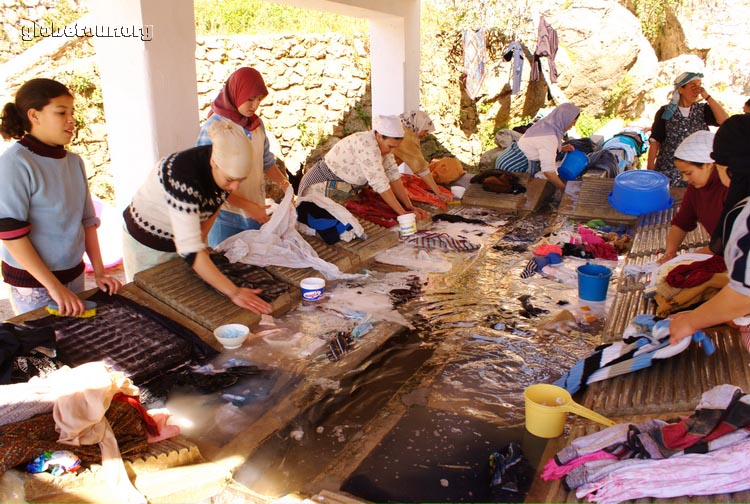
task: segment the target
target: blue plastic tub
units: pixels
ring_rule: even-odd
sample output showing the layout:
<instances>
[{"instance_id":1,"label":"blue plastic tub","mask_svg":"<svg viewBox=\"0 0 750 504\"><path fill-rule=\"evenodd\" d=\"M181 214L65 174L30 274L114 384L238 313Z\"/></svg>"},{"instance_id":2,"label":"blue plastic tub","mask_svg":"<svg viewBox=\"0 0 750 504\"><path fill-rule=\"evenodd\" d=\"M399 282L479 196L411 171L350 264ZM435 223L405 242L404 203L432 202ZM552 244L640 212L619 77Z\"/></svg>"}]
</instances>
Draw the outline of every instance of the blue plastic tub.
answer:
<instances>
[{"instance_id":1,"label":"blue plastic tub","mask_svg":"<svg viewBox=\"0 0 750 504\"><path fill-rule=\"evenodd\" d=\"M615 177L613 189L608 198L610 205L617 211L630 215L639 215L664 210L671 207L674 201L669 192L669 179L665 174L651 170L630 170L622 173Z\"/></svg>"},{"instance_id":2,"label":"blue plastic tub","mask_svg":"<svg viewBox=\"0 0 750 504\"><path fill-rule=\"evenodd\" d=\"M575 180L583 171L587 166L589 160L585 153L577 150L566 152L561 164L558 168L557 173L560 178L565 181Z\"/></svg>"},{"instance_id":3,"label":"blue plastic tub","mask_svg":"<svg viewBox=\"0 0 750 504\"><path fill-rule=\"evenodd\" d=\"M602 301L606 299L608 287L612 273L611 269L602 265L587 264L577 267L578 279L578 291L580 299L590 301Z\"/></svg>"}]
</instances>

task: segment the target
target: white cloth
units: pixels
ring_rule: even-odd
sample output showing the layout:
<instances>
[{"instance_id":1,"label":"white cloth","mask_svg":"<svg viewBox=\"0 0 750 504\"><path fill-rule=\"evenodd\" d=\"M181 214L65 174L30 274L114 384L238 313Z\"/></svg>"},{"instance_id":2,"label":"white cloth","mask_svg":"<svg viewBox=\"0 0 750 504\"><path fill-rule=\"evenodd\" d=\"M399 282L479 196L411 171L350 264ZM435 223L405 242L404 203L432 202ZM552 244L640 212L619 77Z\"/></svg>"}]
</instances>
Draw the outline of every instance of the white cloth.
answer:
<instances>
[{"instance_id":1,"label":"white cloth","mask_svg":"<svg viewBox=\"0 0 750 504\"><path fill-rule=\"evenodd\" d=\"M212 158L221 171L230 177L239 179L247 177L254 158L254 154L252 145L241 127L227 119L213 122L208 129L208 134L213 145Z\"/></svg>"},{"instance_id":2,"label":"white cloth","mask_svg":"<svg viewBox=\"0 0 750 504\"><path fill-rule=\"evenodd\" d=\"M303 196L297 197L297 204L304 202L310 202L327 211L336 219L343 224L352 226L352 233L346 232L341 235L341 239L345 241L351 241L354 237L366 239L366 233L356 217L343 206L331 199L317 193L312 192Z\"/></svg>"},{"instance_id":3,"label":"white cloth","mask_svg":"<svg viewBox=\"0 0 750 504\"><path fill-rule=\"evenodd\" d=\"M587 496L588 502L617 503L628 500L635 500L643 497L666 498L686 496L723 494L747 490L750 486L750 457L746 457L750 450L750 440L745 440L731 446L703 454L689 454L663 459L634 459L618 462L616 469L607 468L608 474L604 477L577 489L576 495L579 499Z\"/></svg>"},{"instance_id":4,"label":"white cloth","mask_svg":"<svg viewBox=\"0 0 750 504\"><path fill-rule=\"evenodd\" d=\"M146 499L135 489L130 481L124 466L113 430L105 416L114 395L120 392L132 396L139 395L139 390L123 373L111 371L104 362L90 362L72 369L66 366L49 375L57 384L59 395L52 410L56 428L60 433L59 442L74 446L98 444L102 454L102 465L105 478L112 487L112 502L135 503L145 503Z\"/></svg>"},{"instance_id":5,"label":"white cloth","mask_svg":"<svg viewBox=\"0 0 750 504\"><path fill-rule=\"evenodd\" d=\"M401 117L394 115L378 115L373 120L373 130L384 136L395 138L403 138L404 134L404 130Z\"/></svg>"},{"instance_id":6,"label":"white cloth","mask_svg":"<svg viewBox=\"0 0 750 504\"><path fill-rule=\"evenodd\" d=\"M296 229L296 211L292 203L293 191L291 187L286 190L284 198L272 215L270 220L258 230L247 230L233 236L224 241L217 246L217 250L224 252L229 261L255 265L262 267L272 265L294 268L305 268L310 267L320 272L329 280L344 278L350 279L363 277L360 275L342 273L337 266L318 257L314 249L300 234Z\"/></svg>"},{"instance_id":7,"label":"white cloth","mask_svg":"<svg viewBox=\"0 0 750 504\"><path fill-rule=\"evenodd\" d=\"M524 134L517 142L518 146L530 161L539 161L543 172L556 172L557 169L556 158L559 140L553 135L534 136L530 137Z\"/></svg>"},{"instance_id":8,"label":"white cloth","mask_svg":"<svg viewBox=\"0 0 750 504\"><path fill-rule=\"evenodd\" d=\"M710 155L713 149L713 142L715 134L713 132L701 130L693 133L683 140L674 152L674 157L684 161L700 163L713 163L714 161Z\"/></svg>"}]
</instances>

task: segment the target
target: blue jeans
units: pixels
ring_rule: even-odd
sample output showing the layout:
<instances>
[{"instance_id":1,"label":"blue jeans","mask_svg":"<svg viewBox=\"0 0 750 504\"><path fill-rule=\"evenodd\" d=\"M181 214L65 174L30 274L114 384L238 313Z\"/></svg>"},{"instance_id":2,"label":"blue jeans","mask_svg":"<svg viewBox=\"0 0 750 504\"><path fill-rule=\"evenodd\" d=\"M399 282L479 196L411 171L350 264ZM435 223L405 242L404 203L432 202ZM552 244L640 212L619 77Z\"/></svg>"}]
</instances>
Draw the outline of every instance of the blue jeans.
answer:
<instances>
[{"instance_id":1,"label":"blue jeans","mask_svg":"<svg viewBox=\"0 0 750 504\"><path fill-rule=\"evenodd\" d=\"M10 297L11 307L16 315L28 312L41 307L47 306L52 299L46 288L30 288L10 286ZM64 286L75 293L83 292L85 285L85 276L82 274Z\"/></svg>"},{"instance_id":2,"label":"blue jeans","mask_svg":"<svg viewBox=\"0 0 750 504\"><path fill-rule=\"evenodd\" d=\"M219 244L228 238L243 231L260 229L261 224L250 218L246 218L236 213L220 210L218 215L208 235L208 243L210 247L215 248Z\"/></svg>"}]
</instances>

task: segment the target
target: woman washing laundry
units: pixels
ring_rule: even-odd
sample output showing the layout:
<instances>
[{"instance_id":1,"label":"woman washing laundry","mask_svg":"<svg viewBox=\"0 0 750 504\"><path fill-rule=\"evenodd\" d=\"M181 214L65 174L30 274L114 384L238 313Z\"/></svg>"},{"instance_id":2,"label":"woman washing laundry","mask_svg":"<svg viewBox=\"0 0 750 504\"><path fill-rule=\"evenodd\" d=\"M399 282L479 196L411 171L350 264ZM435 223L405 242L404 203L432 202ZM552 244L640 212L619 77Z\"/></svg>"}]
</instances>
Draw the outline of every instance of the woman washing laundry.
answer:
<instances>
[{"instance_id":1,"label":"woman washing laundry","mask_svg":"<svg viewBox=\"0 0 750 504\"><path fill-rule=\"evenodd\" d=\"M702 86L703 73L685 72L675 79L670 103L662 107L658 110L652 126L648 152L647 169L659 171L669 177L671 186L683 188L686 184L680 172L673 162L675 150L686 137L695 132L702 130L707 131L710 125L719 126L729 117L720 104Z\"/></svg>"},{"instance_id":2,"label":"woman washing laundry","mask_svg":"<svg viewBox=\"0 0 750 504\"><path fill-rule=\"evenodd\" d=\"M368 185L379 194L391 209L399 215L414 213L418 220L429 218L429 214L413 204L403 183L395 161L393 152L400 144L404 136L404 130L401 120L398 116L376 116L373 121L373 129L369 131L354 133L340 140L301 179L298 192L300 196L316 195L328 197L332 186L342 181L356 188Z\"/></svg>"},{"instance_id":3,"label":"woman washing laundry","mask_svg":"<svg viewBox=\"0 0 750 504\"><path fill-rule=\"evenodd\" d=\"M500 154L495 163L495 169L513 172L529 172L533 175L540 169L544 176L562 192L565 188L565 183L557 173L556 158L558 151L567 152L574 150L572 145L562 146L563 137L567 131L574 127L580 114L580 109L572 103L563 103L546 116L531 126L518 141L513 144Z\"/></svg>"},{"instance_id":4,"label":"woman washing laundry","mask_svg":"<svg viewBox=\"0 0 750 504\"><path fill-rule=\"evenodd\" d=\"M258 229L269 220L265 205L265 185L264 174L284 191L290 186L289 182L279 169L274 156L270 151L269 142L263 122L256 113L263 99L269 94L260 72L253 68L243 67L232 73L221 91L212 103L209 119L203 124L196 146L211 144L208 129L214 122L223 119L228 119L241 126L252 144L254 152L259 153L252 158L252 165L249 173L237 190L231 192L222 208L219 212L208 236L208 246L215 247L226 239L244 230Z\"/></svg>"},{"instance_id":5,"label":"woman washing laundry","mask_svg":"<svg viewBox=\"0 0 750 504\"><path fill-rule=\"evenodd\" d=\"M729 277L729 283L713 297L692 311L687 311L676 314L670 320L670 342L674 344L699 330L750 315L750 141L750 114L734 115L725 121L716 133L713 145L712 157L718 165L726 167L730 173L731 182L720 219L712 238L711 249L715 254L723 255ZM746 346L750 350L750 342L746 335L742 338Z\"/></svg>"},{"instance_id":6,"label":"woman washing laundry","mask_svg":"<svg viewBox=\"0 0 750 504\"><path fill-rule=\"evenodd\" d=\"M87 254L93 267L97 287L110 294L117 293L122 286L117 279L105 273L97 233L99 222L89 190L85 168L82 158L64 148L73 139L75 128L73 96L66 86L54 80L41 78L28 81L19 88L13 101L4 106L0 123L0 133L4 139L19 139L0 156L0 231L3 281L10 286L12 307L16 314L42 307L54 300L62 315L81 315L86 307L76 293L84 291L84 273L83 252Z\"/></svg>"},{"instance_id":7,"label":"woman washing laundry","mask_svg":"<svg viewBox=\"0 0 750 504\"><path fill-rule=\"evenodd\" d=\"M184 258L200 278L241 307L257 313L271 313L271 306L259 297L260 289L240 288L220 272L209 256L206 241L210 226L217 213L229 194L237 189L250 173L254 155L252 145L242 128L228 120L216 120L206 129L212 143L171 154L160 160L135 195L124 213L126 231L123 238L123 256L126 275L129 280L138 272L179 257Z\"/></svg>"},{"instance_id":8,"label":"woman washing laundry","mask_svg":"<svg viewBox=\"0 0 750 504\"><path fill-rule=\"evenodd\" d=\"M675 257L678 249L687 234L700 224L709 235L713 234L717 226L730 183L725 168L717 169L711 154L713 146L714 133L700 130L690 135L679 145L674 154L674 164L688 185L678 212L672 219L664 254L658 259L657 263L663 263ZM711 253L707 248L700 253Z\"/></svg>"},{"instance_id":9,"label":"woman washing laundry","mask_svg":"<svg viewBox=\"0 0 750 504\"><path fill-rule=\"evenodd\" d=\"M401 119L404 131L404 138L397 148L393 150L397 163L404 162L415 175L421 177L435 195L442 201L449 201L451 197L440 191L430 171L429 164L424 158L419 142L435 129L433 122L425 112L418 110L401 114Z\"/></svg>"}]
</instances>

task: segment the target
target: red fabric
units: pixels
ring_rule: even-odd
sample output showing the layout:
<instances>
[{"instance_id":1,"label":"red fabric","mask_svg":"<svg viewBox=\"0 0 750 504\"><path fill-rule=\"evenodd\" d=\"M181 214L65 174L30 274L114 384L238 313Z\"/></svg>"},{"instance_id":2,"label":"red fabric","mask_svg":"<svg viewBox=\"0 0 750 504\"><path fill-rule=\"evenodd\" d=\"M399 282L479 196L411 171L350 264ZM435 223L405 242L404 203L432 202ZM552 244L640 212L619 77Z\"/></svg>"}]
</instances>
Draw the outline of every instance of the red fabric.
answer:
<instances>
[{"instance_id":1,"label":"red fabric","mask_svg":"<svg viewBox=\"0 0 750 504\"><path fill-rule=\"evenodd\" d=\"M267 96L268 92L261 74L253 68L243 67L232 73L219 94L212 103L210 115L214 113L227 118L249 131L256 129L260 124L260 118L255 114L248 118L239 113L237 108L252 97L259 96Z\"/></svg>"},{"instance_id":2,"label":"red fabric","mask_svg":"<svg viewBox=\"0 0 750 504\"><path fill-rule=\"evenodd\" d=\"M688 264L684 264L676 267L669 272L666 278L667 285L677 288L685 288L698 286L706 282L716 273L720 273L726 271L727 269L722 256L714 255L710 258L702 261L696 261Z\"/></svg>"},{"instance_id":3,"label":"red fabric","mask_svg":"<svg viewBox=\"0 0 750 504\"><path fill-rule=\"evenodd\" d=\"M369 188L364 188L358 194L358 198L346 201L345 206L351 213L358 217L387 228L392 227L397 224L397 213L383 200L381 196Z\"/></svg>"},{"instance_id":4,"label":"red fabric","mask_svg":"<svg viewBox=\"0 0 750 504\"><path fill-rule=\"evenodd\" d=\"M616 248L612 244L605 242L600 243L585 243L582 245L585 251L589 252L596 258L617 261L618 257Z\"/></svg>"},{"instance_id":5,"label":"red fabric","mask_svg":"<svg viewBox=\"0 0 750 504\"><path fill-rule=\"evenodd\" d=\"M439 207L445 211L447 208L447 204L435 195L424 180L420 177L415 175L403 174L401 177L403 183L409 194L410 199L435 206ZM452 194L448 189L438 186L441 191L452 198Z\"/></svg>"},{"instance_id":6,"label":"red fabric","mask_svg":"<svg viewBox=\"0 0 750 504\"><path fill-rule=\"evenodd\" d=\"M159 427L157 423L148 413L142 405L138 397L130 396L120 393L116 393L111 400L115 401L119 401L130 405L136 409L139 413L144 422L147 433L151 435L159 435Z\"/></svg>"},{"instance_id":7,"label":"red fabric","mask_svg":"<svg viewBox=\"0 0 750 504\"><path fill-rule=\"evenodd\" d=\"M563 252L561 247L557 245L553 244L541 244L537 248L533 250L533 255L538 256L542 256L542 257L546 256L551 253L555 253L562 256Z\"/></svg>"}]
</instances>

